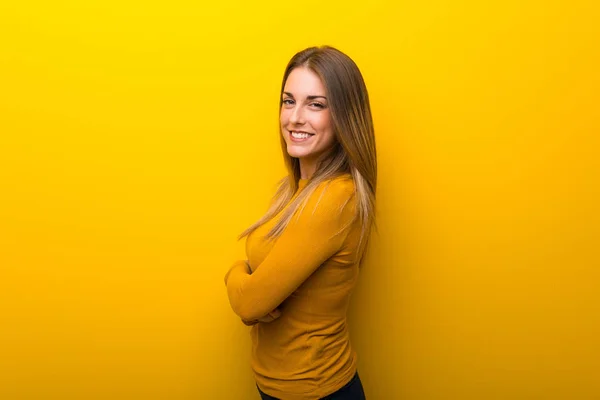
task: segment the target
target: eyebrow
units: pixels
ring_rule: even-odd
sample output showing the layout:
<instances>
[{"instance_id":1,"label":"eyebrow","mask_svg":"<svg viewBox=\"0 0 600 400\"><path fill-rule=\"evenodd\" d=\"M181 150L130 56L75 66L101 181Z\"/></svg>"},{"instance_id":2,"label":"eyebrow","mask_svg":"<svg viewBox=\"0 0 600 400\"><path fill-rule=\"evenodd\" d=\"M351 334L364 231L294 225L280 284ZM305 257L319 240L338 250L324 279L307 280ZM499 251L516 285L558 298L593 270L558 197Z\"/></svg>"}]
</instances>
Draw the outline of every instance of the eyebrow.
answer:
<instances>
[{"instance_id":1,"label":"eyebrow","mask_svg":"<svg viewBox=\"0 0 600 400\"><path fill-rule=\"evenodd\" d=\"M327 100L326 96L316 95L309 95L311 96L307 96L308 101L309 100L313 100L318 98L322 98L326 100ZM284 92L282 93L288 96L293 98L294 97L292 93L286 92Z\"/></svg>"}]
</instances>

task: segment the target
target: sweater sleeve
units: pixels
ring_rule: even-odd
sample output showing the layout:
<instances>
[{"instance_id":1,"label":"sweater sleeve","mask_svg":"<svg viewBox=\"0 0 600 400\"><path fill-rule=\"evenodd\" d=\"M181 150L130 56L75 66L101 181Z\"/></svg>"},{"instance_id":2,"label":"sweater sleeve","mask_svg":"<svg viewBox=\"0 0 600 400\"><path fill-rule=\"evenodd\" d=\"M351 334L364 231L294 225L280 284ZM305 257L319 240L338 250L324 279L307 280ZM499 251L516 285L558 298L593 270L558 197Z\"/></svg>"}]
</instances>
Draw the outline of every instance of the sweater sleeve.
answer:
<instances>
[{"instance_id":1,"label":"sweater sleeve","mask_svg":"<svg viewBox=\"0 0 600 400\"><path fill-rule=\"evenodd\" d=\"M235 313L245 320L254 320L262 317L275 309L288 297L318 268L329 258L341 249L350 230L350 225L354 216L356 204L354 193L354 186L351 181L335 180L326 185L319 186L309 198L304 209L300 206L281 235L276 241L271 251L261 264L251 274L245 261L237 261L226 274L225 281L231 306Z\"/></svg>"}]
</instances>

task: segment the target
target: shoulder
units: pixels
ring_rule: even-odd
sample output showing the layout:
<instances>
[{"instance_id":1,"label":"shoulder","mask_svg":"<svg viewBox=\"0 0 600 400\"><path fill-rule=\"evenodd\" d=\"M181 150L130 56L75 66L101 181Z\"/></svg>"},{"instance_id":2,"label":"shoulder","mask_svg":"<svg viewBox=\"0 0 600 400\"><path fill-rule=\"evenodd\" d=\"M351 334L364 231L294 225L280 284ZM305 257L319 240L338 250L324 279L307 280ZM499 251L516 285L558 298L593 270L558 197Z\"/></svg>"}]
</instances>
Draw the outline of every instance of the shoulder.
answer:
<instances>
[{"instance_id":1,"label":"shoulder","mask_svg":"<svg viewBox=\"0 0 600 400\"><path fill-rule=\"evenodd\" d=\"M330 195L336 197L350 197L354 194L355 190L355 186L353 178L350 174L345 174L340 176L320 183L316 190L322 192L329 192Z\"/></svg>"},{"instance_id":2,"label":"shoulder","mask_svg":"<svg viewBox=\"0 0 600 400\"><path fill-rule=\"evenodd\" d=\"M308 200L308 204L317 212L324 213L333 212L335 213L348 208L354 209L355 205L355 186L353 178L350 174L346 174L320 183L315 189Z\"/></svg>"}]
</instances>

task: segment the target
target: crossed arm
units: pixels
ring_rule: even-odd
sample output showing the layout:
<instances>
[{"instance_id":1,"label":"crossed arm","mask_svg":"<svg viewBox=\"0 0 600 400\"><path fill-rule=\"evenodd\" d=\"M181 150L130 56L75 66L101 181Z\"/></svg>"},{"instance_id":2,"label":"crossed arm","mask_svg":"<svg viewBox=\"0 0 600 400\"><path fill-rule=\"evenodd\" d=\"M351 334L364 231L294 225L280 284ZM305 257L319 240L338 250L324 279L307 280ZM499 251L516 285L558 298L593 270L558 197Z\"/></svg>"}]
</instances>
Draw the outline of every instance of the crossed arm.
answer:
<instances>
[{"instance_id":1,"label":"crossed arm","mask_svg":"<svg viewBox=\"0 0 600 400\"><path fill-rule=\"evenodd\" d=\"M254 325L260 322L267 323L271 322L280 317L282 312L278 309L276 309L271 312L265 316L262 317L255 320L246 320L242 318L241 319L241 320L245 325L250 326ZM250 265L248 264L248 260L246 260L247 268L249 272L249 274L252 274L252 271ZM227 281L227 276L226 279Z\"/></svg>"},{"instance_id":2,"label":"crossed arm","mask_svg":"<svg viewBox=\"0 0 600 400\"><path fill-rule=\"evenodd\" d=\"M355 209L355 199L353 195L353 187L341 181L338 185L330 184L326 195L318 196L320 192L317 189L300 215L295 216L281 235L276 241L267 257L252 272L246 260L236 261L224 277L231 308L247 325L251 325L262 319L271 321L279 316L277 307L287 298L320 266L329 258L342 248L349 231L349 223L353 220Z\"/></svg>"}]
</instances>

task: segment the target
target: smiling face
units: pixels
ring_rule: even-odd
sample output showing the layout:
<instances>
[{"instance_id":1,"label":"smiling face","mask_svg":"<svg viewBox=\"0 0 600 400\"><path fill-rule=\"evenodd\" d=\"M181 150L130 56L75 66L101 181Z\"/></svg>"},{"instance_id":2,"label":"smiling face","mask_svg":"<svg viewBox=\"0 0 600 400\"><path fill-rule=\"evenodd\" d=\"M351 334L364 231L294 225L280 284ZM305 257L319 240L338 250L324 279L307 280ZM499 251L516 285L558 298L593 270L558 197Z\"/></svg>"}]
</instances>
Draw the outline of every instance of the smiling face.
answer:
<instances>
[{"instance_id":1,"label":"smiling face","mask_svg":"<svg viewBox=\"0 0 600 400\"><path fill-rule=\"evenodd\" d=\"M292 157L298 158L300 162L301 178L309 178L315 171L317 162L321 156L326 155L336 143L326 91L321 79L310 69L303 67L297 67L290 73L285 83L282 95L282 103L280 115L281 132L287 145L287 152Z\"/></svg>"}]
</instances>

